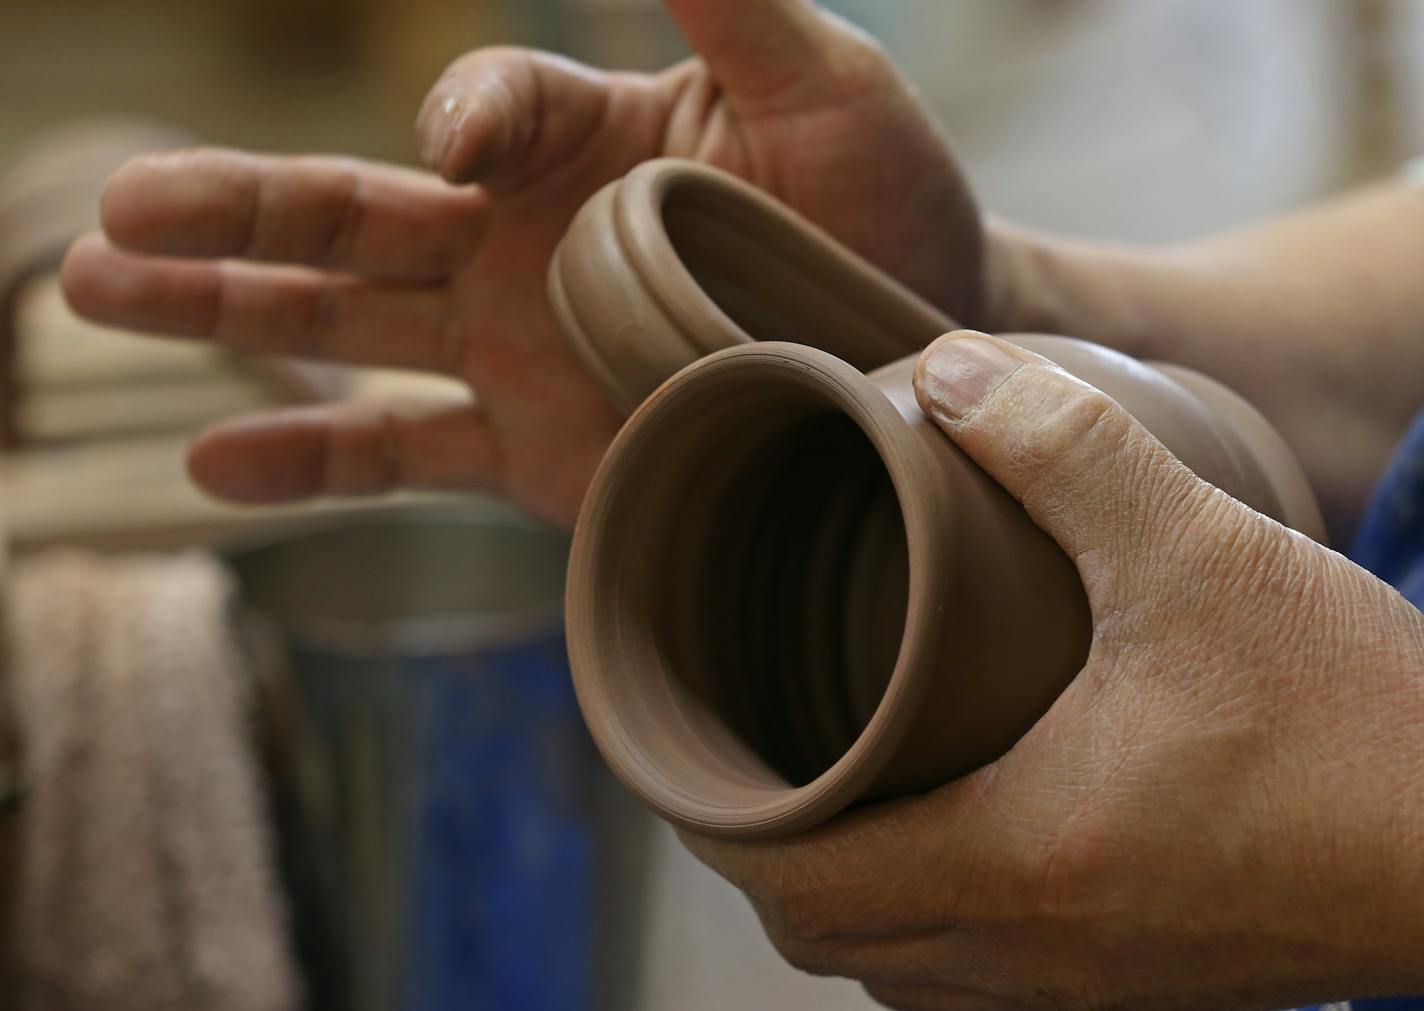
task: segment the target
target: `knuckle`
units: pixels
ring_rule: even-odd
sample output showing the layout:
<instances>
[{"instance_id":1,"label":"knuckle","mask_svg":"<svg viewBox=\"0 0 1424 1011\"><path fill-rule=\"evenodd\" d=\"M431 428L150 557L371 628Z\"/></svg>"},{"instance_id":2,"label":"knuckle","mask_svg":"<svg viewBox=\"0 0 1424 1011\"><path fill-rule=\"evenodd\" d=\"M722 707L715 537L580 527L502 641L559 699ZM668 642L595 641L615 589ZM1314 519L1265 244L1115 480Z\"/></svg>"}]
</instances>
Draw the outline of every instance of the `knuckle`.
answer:
<instances>
[{"instance_id":1,"label":"knuckle","mask_svg":"<svg viewBox=\"0 0 1424 1011\"><path fill-rule=\"evenodd\" d=\"M1009 404L1012 417L1025 417L1029 419L1018 436L1010 441L1009 455L1016 469L1024 474L1049 476L1085 455L1095 456L1117 452L1130 435L1132 423L1121 407L1104 393L1070 378L1051 374L1053 387L1036 397L1015 398L1021 402Z\"/></svg>"},{"instance_id":2,"label":"knuckle","mask_svg":"<svg viewBox=\"0 0 1424 1011\"><path fill-rule=\"evenodd\" d=\"M326 234L320 238L320 254L329 265L340 265L349 261L359 246L364 229L367 204L362 198L362 184L359 175L355 171L346 170L339 174L334 184L333 209Z\"/></svg>"},{"instance_id":3,"label":"knuckle","mask_svg":"<svg viewBox=\"0 0 1424 1011\"><path fill-rule=\"evenodd\" d=\"M373 404L358 415L328 429L323 453L321 486L329 493L343 496L376 494L402 487L404 479L398 415L387 407Z\"/></svg>"},{"instance_id":4,"label":"knuckle","mask_svg":"<svg viewBox=\"0 0 1424 1011\"><path fill-rule=\"evenodd\" d=\"M1080 447L1100 452L1116 450L1127 440L1131 427L1130 418L1114 400L1095 388L1075 383L1056 408L1047 414L1043 427L1044 445L1053 450L1056 458Z\"/></svg>"}]
</instances>

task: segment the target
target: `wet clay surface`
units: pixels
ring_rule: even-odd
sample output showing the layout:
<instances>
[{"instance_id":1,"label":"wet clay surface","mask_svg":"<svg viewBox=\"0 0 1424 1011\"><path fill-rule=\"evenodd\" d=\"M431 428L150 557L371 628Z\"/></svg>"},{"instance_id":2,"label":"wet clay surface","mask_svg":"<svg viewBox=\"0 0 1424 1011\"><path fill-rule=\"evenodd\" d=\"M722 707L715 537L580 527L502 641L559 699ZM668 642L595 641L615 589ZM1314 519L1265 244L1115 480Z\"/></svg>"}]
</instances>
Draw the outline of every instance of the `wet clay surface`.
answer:
<instances>
[{"instance_id":1,"label":"wet clay surface","mask_svg":"<svg viewBox=\"0 0 1424 1011\"><path fill-rule=\"evenodd\" d=\"M1086 599L1073 565L1017 504L921 415L909 386L916 354L955 323L756 189L701 165L651 161L595 196L575 220L551 267L551 293L569 337L614 402L632 414L595 478L576 532L567 603L569 646L581 705L600 750L624 782L670 821L706 832L751 838L801 831L851 805L928 790L995 759L1027 731L1081 668L1092 635ZM1014 339L1115 397L1199 475L1256 508L1314 537L1324 538L1319 513L1295 462L1263 417L1221 385L1180 368L1148 366L1096 345L1061 337L1013 335Z\"/></svg>"}]
</instances>

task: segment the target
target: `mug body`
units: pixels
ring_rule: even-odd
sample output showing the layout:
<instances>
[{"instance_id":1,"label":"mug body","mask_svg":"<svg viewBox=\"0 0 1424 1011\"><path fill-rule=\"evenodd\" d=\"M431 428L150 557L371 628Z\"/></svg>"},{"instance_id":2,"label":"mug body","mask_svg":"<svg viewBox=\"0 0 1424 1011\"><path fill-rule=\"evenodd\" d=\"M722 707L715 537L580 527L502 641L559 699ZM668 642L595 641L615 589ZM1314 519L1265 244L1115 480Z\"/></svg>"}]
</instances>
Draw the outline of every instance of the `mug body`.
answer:
<instances>
[{"instance_id":1,"label":"mug body","mask_svg":"<svg viewBox=\"0 0 1424 1011\"><path fill-rule=\"evenodd\" d=\"M673 823L716 835L758 837L804 830L850 805L928 791L997 758L1033 725L1082 666L1092 639L1085 592L1070 561L1009 496L921 414L910 387L915 355L954 321L763 192L725 173L686 161L646 162L590 199L556 252L549 279L552 303L577 353L613 402L631 415L594 478L576 532L567 596L569 646L580 703L597 744L622 780ZM1324 525L1298 464L1268 422L1226 387L1178 366L1144 364L1100 346L1062 336L1009 336L1113 397L1198 475L1263 513L1323 542Z\"/></svg>"}]
</instances>

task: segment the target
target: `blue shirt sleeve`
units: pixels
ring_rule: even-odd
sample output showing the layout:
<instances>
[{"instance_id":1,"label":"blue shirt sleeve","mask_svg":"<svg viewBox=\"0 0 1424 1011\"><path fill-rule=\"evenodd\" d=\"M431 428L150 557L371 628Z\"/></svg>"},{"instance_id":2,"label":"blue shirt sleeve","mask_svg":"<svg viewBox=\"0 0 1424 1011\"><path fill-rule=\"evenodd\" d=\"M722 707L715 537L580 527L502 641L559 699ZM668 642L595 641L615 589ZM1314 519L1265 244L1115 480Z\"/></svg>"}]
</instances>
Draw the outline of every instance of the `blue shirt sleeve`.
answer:
<instances>
[{"instance_id":1,"label":"blue shirt sleeve","mask_svg":"<svg viewBox=\"0 0 1424 1011\"><path fill-rule=\"evenodd\" d=\"M1410 428L1368 507L1351 552L1352 560L1394 586L1417 607L1424 608L1424 412Z\"/></svg>"}]
</instances>

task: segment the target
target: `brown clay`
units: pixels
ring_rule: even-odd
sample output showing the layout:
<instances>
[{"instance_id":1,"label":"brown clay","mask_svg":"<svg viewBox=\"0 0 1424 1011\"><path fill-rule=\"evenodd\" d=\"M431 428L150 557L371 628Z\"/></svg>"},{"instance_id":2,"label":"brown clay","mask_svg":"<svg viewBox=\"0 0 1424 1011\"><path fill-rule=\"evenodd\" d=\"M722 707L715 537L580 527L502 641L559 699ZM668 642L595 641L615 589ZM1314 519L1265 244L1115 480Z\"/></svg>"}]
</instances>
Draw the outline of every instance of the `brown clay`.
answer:
<instances>
[{"instance_id":1,"label":"brown clay","mask_svg":"<svg viewBox=\"0 0 1424 1011\"><path fill-rule=\"evenodd\" d=\"M1012 498L922 416L909 386L916 352L955 323L759 191L704 166L666 161L645 164L589 201L555 256L550 289L570 337L616 403L637 408L595 476L576 533L566 604L575 685L593 736L617 775L661 814L680 825L723 836L764 837L804 830L855 803L905 796L943 784L1000 756L1038 719L1082 666L1092 634L1085 594L1073 565ZM1144 365L1104 348L1064 337L1012 337L1116 398L1197 473L1253 507L1320 540L1324 526L1298 467L1266 420L1224 387L1185 369Z\"/></svg>"}]
</instances>

